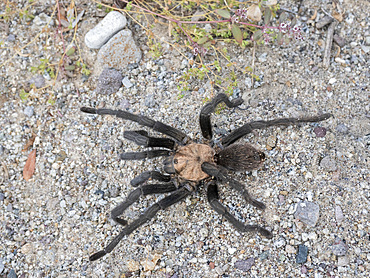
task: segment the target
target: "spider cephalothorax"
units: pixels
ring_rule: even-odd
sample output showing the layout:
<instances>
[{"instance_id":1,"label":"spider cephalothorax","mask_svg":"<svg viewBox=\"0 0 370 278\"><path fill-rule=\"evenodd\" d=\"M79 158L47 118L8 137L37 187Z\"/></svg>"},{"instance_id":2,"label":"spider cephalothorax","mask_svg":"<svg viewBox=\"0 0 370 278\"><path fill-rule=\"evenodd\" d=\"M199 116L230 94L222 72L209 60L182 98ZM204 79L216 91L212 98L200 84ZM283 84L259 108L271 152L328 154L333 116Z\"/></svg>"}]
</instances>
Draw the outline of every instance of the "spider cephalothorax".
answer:
<instances>
[{"instance_id":1,"label":"spider cephalothorax","mask_svg":"<svg viewBox=\"0 0 370 278\"><path fill-rule=\"evenodd\" d=\"M266 209L264 204L252 198L243 184L232 178L229 171L247 171L258 169L266 159L264 153L249 144L233 143L255 129L261 129L272 126L286 126L306 122L319 122L329 118L332 114L323 114L319 116L302 118L286 118L267 121L256 121L247 123L220 139L217 145L212 142L212 128L210 117L219 103L223 102L230 108L238 106L244 102L240 98L230 101L225 94L219 94L202 108L200 114L200 125L202 134L205 139L203 143L195 142L180 130L142 115L136 115L126 111L106 109L99 109L82 107L81 111L92 114L106 115L114 115L120 118L133 121L166 135L172 138L161 138L149 136L147 132L143 130L124 132L124 137L138 144L152 149L141 152L125 152L120 155L121 160L134 160L164 156L164 171L168 174L163 174L157 171L147 171L138 176L131 181L131 185L137 188L128 195L126 200L112 210L111 215L114 220L125 227L104 249L90 256L91 261L96 260L111 252L124 236L129 234L156 215L158 211L166 208L180 201L198 189L199 185L204 184L207 188L207 197L211 207L228 220L237 229L242 232L257 232L266 238L272 238L272 233L266 229L257 225L247 225L235 218L219 200L217 182L227 184L241 194L247 202L259 209ZM142 195L165 193L173 192L150 207L137 219L128 224L126 220L118 217ZM148 184L149 179L161 182Z\"/></svg>"}]
</instances>

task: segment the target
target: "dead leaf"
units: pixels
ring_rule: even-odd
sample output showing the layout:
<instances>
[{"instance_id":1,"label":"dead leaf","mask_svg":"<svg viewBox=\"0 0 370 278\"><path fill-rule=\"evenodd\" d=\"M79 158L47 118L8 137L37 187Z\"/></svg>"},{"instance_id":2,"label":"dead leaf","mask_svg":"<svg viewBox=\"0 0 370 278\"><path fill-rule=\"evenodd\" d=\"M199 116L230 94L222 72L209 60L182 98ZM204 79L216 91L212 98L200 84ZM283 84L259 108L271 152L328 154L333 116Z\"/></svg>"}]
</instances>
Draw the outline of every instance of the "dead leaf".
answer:
<instances>
[{"instance_id":1,"label":"dead leaf","mask_svg":"<svg viewBox=\"0 0 370 278\"><path fill-rule=\"evenodd\" d=\"M31 178L34 173L35 169L36 159L36 149L35 149L31 151L26 162L25 167L24 165L23 176L26 181L27 181Z\"/></svg>"},{"instance_id":2,"label":"dead leaf","mask_svg":"<svg viewBox=\"0 0 370 278\"><path fill-rule=\"evenodd\" d=\"M36 134L34 133L33 132L31 137L27 142L22 150L23 152L26 151L31 147L32 147L36 137Z\"/></svg>"},{"instance_id":3,"label":"dead leaf","mask_svg":"<svg viewBox=\"0 0 370 278\"><path fill-rule=\"evenodd\" d=\"M338 11L333 11L332 14L333 17L340 22L344 21L343 20L343 14L341 13L336 12Z\"/></svg>"}]
</instances>

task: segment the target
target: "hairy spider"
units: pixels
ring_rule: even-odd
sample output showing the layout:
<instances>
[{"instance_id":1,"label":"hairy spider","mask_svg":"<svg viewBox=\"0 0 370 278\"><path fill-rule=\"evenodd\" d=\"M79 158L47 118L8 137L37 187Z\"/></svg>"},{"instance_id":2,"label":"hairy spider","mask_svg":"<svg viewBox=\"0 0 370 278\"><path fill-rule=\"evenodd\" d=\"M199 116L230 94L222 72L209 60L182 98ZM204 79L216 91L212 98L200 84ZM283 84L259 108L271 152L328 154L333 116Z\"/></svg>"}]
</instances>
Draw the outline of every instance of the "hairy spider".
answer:
<instances>
[{"instance_id":1,"label":"hairy spider","mask_svg":"<svg viewBox=\"0 0 370 278\"><path fill-rule=\"evenodd\" d=\"M198 189L200 185L205 185L207 189L207 198L212 208L227 219L239 232L257 232L267 238L272 238L272 233L266 229L257 225L247 225L235 218L219 200L217 182L225 183L240 193L248 203L261 210L265 209L265 205L251 197L244 185L233 178L229 171L249 171L259 168L265 160L265 154L249 144L233 143L256 129L262 129L272 126L285 126L308 122L318 122L330 118L332 114L324 114L317 116L301 118L285 118L266 121L255 121L247 123L220 139L219 144L214 144L210 117L219 103L223 102L230 108L236 107L244 102L241 98L230 101L225 94L219 94L201 109L200 116L200 126L203 137L207 140L203 143L196 143L183 132L170 126L142 115L136 115L123 110L99 109L82 107L80 111L92 114L105 115L111 115L136 122L168 136L172 138L165 138L151 137L145 130L129 131L124 132L125 138L145 147L155 148L141 152L125 152L120 155L121 160L136 160L164 156L164 171L168 174L163 174L157 171L147 171L132 179L131 185L138 188L131 192L126 199L111 211L111 215L114 221L126 227L103 249L89 257L90 261L96 260L111 252L124 236L128 235L155 216L158 211L165 209L183 199ZM119 217L122 213L142 195L173 192L150 207L137 219L130 223ZM153 184L145 183L150 179L162 182Z\"/></svg>"}]
</instances>

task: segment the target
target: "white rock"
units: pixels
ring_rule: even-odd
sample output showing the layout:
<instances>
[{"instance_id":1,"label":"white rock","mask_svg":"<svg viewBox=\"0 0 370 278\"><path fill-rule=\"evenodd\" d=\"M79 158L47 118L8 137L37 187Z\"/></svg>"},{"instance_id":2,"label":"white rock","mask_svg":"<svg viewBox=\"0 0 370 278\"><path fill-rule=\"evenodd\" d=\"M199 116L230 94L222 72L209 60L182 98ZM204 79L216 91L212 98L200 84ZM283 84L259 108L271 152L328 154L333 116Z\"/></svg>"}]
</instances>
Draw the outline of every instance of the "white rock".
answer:
<instances>
[{"instance_id":1,"label":"white rock","mask_svg":"<svg viewBox=\"0 0 370 278\"><path fill-rule=\"evenodd\" d=\"M334 84L337 80L335 78L331 78L330 80L329 78L329 84Z\"/></svg>"},{"instance_id":2,"label":"white rock","mask_svg":"<svg viewBox=\"0 0 370 278\"><path fill-rule=\"evenodd\" d=\"M85 35L85 43L89 48L98 49L102 46L115 34L126 26L127 21L125 16L119 12L113 11L106 15L102 21L100 22L92 29Z\"/></svg>"}]
</instances>

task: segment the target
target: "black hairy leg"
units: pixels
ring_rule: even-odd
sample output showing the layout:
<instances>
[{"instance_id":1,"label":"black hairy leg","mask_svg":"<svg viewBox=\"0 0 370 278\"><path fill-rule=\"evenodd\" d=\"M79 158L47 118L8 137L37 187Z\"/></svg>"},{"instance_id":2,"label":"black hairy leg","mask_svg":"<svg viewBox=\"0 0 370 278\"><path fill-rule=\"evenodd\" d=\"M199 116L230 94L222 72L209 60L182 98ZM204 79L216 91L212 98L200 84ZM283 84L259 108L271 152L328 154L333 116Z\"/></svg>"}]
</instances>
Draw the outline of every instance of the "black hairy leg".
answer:
<instances>
[{"instance_id":1,"label":"black hairy leg","mask_svg":"<svg viewBox=\"0 0 370 278\"><path fill-rule=\"evenodd\" d=\"M213 135L211 122L210 118L212 112L213 113L219 103L223 102L230 108L236 107L243 103L243 100L240 98L230 101L227 95L226 95L222 93L220 94L219 94L215 97L201 109L199 121L200 121L200 125L203 137L209 140L212 139Z\"/></svg>"},{"instance_id":2,"label":"black hairy leg","mask_svg":"<svg viewBox=\"0 0 370 278\"><path fill-rule=\"evenodd\" d=\"M208 183L207 192L207 197L210 204L213 209L218 213L227 219L235 228L241 232L257 232L261 235L267 238L271 239L273 234L269 231L257 225L247 225L236 219L228 210L228 209L219 202L219 197L218 190L216 182L213 180Z\"/></svg>"},{"instance_id":3,"label":"black hairy leg","mask_svg":"<svg viewBox=\"0 0 370 278\"><path fill-rule=\"evenodd\" d=\"M277 119L266 121L263 120L250 122L236 129L222 139L222 145L227 146L235 142L235 141L257 129L263 129L274 126L285 126L296 125L300 123L319 122L331 118L332 114L327 113L318 116L298 118L285 118Z\"/></svg>"},{"instance_id":4,"label":"black hairy leg","mask_svg":"<svg viewBox=\"0 0 370 278\"><path fill-rule=\"evenodd\" d=\"M131 180L130 184L135 187L140 186L138 185L142 184L150 179L151 179L164 182L168 182L171 180L171 176L167 175L165 175L157 171L147 171L140 174L140 175Z\"/></svg>"},{"instance_id":5,"label":"black hairy leg","mask_svg":"<svg viewBox=\"0 0 370 278\"><path fill-rule=\"evenodd\" d=\"M120 118L133 121L143 126L149 127L156 131L169 136L180 142L187 141L187 135L181 131L168 125L158 121L153 120L148 117L141 115L136 115L126 111L120 110L104 109L106 108L99 109L87 107L82 107L80 111L91 114L106 115L111 115Z\"/></svg>"},{"instance_id":6,"label":"black hairy leg","mask_svg":"<svg viewBox=\"0 0 370 278\"><path fill-rule=\"evenodd\" d=\"M167 193L170 192L175 191L177 188L174 183L170 182L169 183L157 184L145 184L134 190L127 196L126 200L121 203L117 206L111 211L111 216L114 221L122 225L126 225L127 221L119 217L127 208L139 199L139 197L143 195L143 196L151 194Z\"/></svg>"},{"instance_id":7,"label":"black hairy leg","mask_svg":"<svg viewBox=\"0 0 370 278\"><path fill-rule=\"evenodd\" d=\"M124 138L128 139L128 140L132 141L138 145L140 145L146 147L160 147L172 150L175 146L175 141L169 138L150 137L146 131L142 130L139 130L135 131L125 131L124 134Z\"/></svg>"},{"instance_id":8,"label":"black hairy leg","mask_svg":"<svg viewBox=\"0 0 370 278\"><path fill-rule=\"evenodd\" d=\"M244 198L246 202L252 205L261 210L265 209L265 205L263 203L256 200L251 197L248 191L243 184L233 179L227 174L227 170L220 166L219 166L206 162L202 164L202 170L209 175L223 182L228 184L234 189L241 193Z\"/></svg>"},{"instance_id":9,"label":"black hairy leg","mask_svg":"<svg viewBox=\"0 0 370 278\"><path fill-rule=\"evenodd\" d=\"M159 210L163 210L177 203L189 195L192 191L187 188L183 183L182 186L170 195L162 199L150 207L141 215L135 220L126 226L124 228L104 249L95 253L89 257L89 261L94 261L98 259L111 252L123 238L125 236L131 234L135 230L148 221L154 217Z\"/></svg>"}]
</instances>

